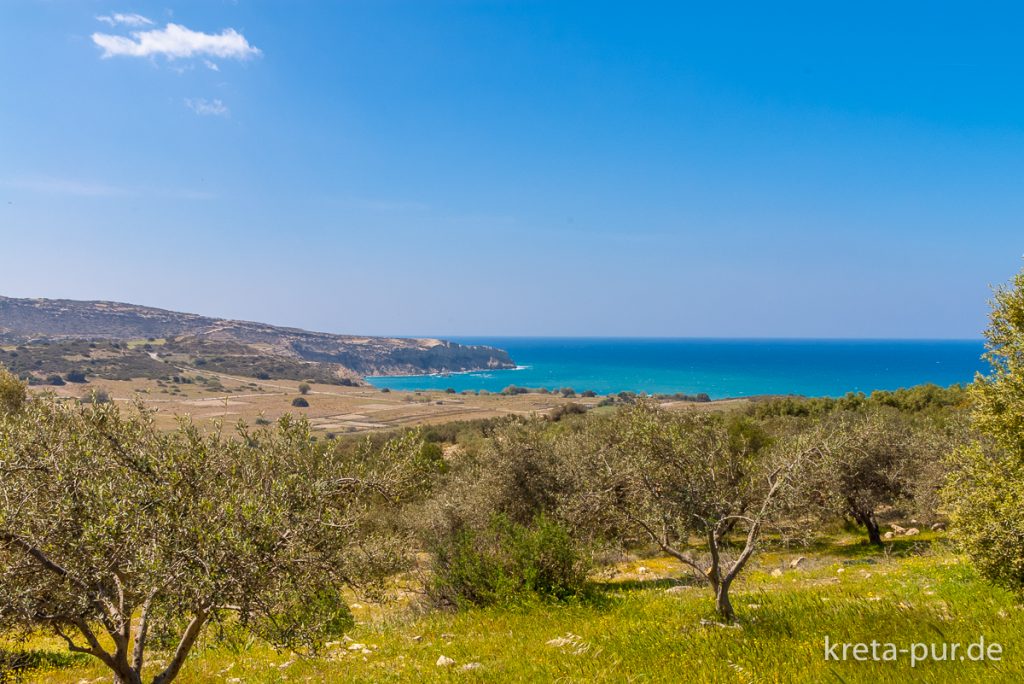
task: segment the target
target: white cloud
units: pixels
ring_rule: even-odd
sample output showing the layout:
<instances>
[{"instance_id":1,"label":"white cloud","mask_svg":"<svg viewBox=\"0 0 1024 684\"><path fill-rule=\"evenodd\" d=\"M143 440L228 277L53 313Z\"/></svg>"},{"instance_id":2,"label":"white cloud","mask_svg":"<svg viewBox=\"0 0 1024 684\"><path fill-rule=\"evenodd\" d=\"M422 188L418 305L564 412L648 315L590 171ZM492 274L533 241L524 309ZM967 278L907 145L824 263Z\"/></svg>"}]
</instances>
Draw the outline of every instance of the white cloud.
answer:
<instances>
[{"instance_id":1,"label":"white cloud","mask_svg":"<svg viewBox=\"0 0 1024 684\"><path fill-rule=\"evenodd\" d=\"M216 72L219 72L219 66L215 63L209 60L204 60L204 65L209 69Z\"/></svg>"},{"instance_id":2,"label":"white cloud","mask_svg":"<svg viewBox=\"0 0 1024 684\"><path fill-rule=\"evenodd\" d=\"M230 112L227 106L219 99L208 100L200 98L196 99L186 98L185 101L186 106L193 110L197 114L207 116L228 116Z\"/></svg>"},{"instance_id":3,"label":"white cloud","mask_svg":"<svg viewBox=\"0 0 1024 684\"><path fill-rule=\"evenodd\" d=\"M126 14L124 13L113 13L109 15L97 16L96 19L111 26L122 25L137 27L148 25L152 25L154 22L148 18L139 14L133 13Z\"/></svg>"},{"instance_id":4,"label":"white cloud","mask_svg":"<svg viewBox=\"0 0 1024 684\"><path fill-rule=\"evenodd\" d=\"M192 30L179 24L169 23L165 28L131 32L131 37L99 33L92 34L92 41L103 50L102 58L108 58L117 56L144 57L162 55L169 59L186 58L196 56L208 56L221 58L246 59L260 54L260 50L249 44L245 37L233 29L226 29L218 34L209 34Z\"/></svg>"}]
</instances>

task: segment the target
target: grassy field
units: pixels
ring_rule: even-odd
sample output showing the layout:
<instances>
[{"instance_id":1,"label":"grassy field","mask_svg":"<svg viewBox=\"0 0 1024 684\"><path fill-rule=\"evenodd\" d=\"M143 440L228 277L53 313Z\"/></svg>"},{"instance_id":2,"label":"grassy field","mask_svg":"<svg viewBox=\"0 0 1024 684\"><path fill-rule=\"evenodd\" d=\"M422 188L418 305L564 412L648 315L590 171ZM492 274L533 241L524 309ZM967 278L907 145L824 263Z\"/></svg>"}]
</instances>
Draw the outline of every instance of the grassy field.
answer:
<instances>
[{"instance_id":1,"label":"grassy field","mask_svg":"<svg viewBox=\"0 0 1024 684\"><path fill-rule=\"evenodd\" d=\"M1015 597L980 580L966 563L949 551L943 537L927 534L898 542L884 553L868 547L856 536L843 534L809 549L766 552L734 590L740 627L717 625L707 588L678 583L679 568L667 559L655 557L627 561L596 582L595 597L574 605L539 604L474 610L461 613L423 612L405 602L381 606L356 603L357 626L345 641L335 643L320 657L304 659L251 641L229 644L209 639L188 663L180 682L379 682L509 681L614 682L1024 682L1024 613ZM980 638L1003 647L999 663L964 660L911 662L910 653L900 653L896 662L825 661L825 636L833 642L894 642L899 649L921 644L959 643L962 651ZM41 666L28 680L72 683L108 680L101 667L62 655L61 643L40 637L23 646ZM442 655L455 661L445 668L436 663ZM792 561L807 556L793 569Z\"/></svg>"}]
</instances>

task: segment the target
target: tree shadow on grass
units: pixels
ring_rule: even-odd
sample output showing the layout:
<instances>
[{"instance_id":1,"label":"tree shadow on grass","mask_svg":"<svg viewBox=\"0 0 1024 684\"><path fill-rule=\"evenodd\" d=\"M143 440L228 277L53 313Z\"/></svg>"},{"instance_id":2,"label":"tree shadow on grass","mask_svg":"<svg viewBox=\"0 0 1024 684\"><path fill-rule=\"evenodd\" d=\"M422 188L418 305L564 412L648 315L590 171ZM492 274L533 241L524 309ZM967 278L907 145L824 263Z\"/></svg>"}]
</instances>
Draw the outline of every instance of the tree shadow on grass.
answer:
<instances>
[{"instance_id":1,"label":"tree shadow on grass","mask_svg":"<svg viewBox=\"0 0 1024 684\"><path fill-rule=\"evenodd\" d=\"M5 684L22 681L26 676L37 670L64 669L84 664L89 660L88 656L60 651L37 649L32 649L12 651L0 648L0 684Z\"/></svg>"},{"instance_id":2,"label":"tree shadow on grass","mask_svg":"<svg viewBox=\"0 0 1024 684\"><path fill-rule=\"evenodd\" d=\"M682 576L671 578L632 579L616 581L598 581L593 583L595 591L609 595L613 595L636 590L666 590L677 586L690 587L705 587L706 583L693 576L680 575Z\"/></svg>"},{"instance_id":3,"label":"tree shadow on grass","mask_svg":"<svg viewBox=\"0 0 1024 684\"><path fill-rule=\"evenodd\" d=\"M808 555L831 556L852 560L882 559L888 557L907 557L923 555L932 551L944 549L949 543L945 537L919 536L899 537L884 541L881 547L872 544L866 539L853 543L837 543L832 540L817 540L800 549Z\"/></svg>"}]
</instances>

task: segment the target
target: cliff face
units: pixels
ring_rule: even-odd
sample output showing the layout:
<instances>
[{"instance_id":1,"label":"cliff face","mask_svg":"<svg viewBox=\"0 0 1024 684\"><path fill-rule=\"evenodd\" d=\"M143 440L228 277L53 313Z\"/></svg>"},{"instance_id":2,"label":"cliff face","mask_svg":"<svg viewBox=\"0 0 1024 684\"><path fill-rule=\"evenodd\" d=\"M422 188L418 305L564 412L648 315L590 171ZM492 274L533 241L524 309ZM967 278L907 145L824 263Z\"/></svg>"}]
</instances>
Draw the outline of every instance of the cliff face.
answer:
<instances>
[{"instance_id":1,"label":"cliff face","mask_svg":"<svg viewBox=\"0 0 1024 684\"><path fill-rule=\"evenodd\" d=\"M314 332L253 322L221 319L115 302L37 299L19 299L0 297L0 342L12 345L41 340L55 341L80 339L121 341L157 338L200 349L222 343L242 345L254 354L337 367L339 376L405 374L464 371L491 368L513 368L514 364L506 351L490 347L464 345L437 339L367 337Z\"/></svg>"}]
</instances>

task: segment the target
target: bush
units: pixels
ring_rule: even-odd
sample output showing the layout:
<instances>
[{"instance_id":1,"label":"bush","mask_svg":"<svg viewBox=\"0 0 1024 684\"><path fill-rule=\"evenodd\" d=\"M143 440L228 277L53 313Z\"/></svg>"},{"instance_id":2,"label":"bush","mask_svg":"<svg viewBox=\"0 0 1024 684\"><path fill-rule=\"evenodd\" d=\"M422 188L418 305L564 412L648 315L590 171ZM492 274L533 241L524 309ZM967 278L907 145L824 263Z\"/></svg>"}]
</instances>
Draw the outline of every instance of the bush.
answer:
<instances>
[{"instance_id":1,"label":"bush","mask_svg":"<svg viewBox=\"0 0 1024 684\"><path fill-rule=\"evenodd\" d=\"M311 388L309 384L303 382L298 385L298 390L301 395L306 395L310 392Z\"/></svg>"},{"instance_id":2,"label":"bush","mask_svg":"<svg viewBox=\"0 0 1024 684\"><path fill-rule=\"evenodd\" d=\"M80 402L87 404L106 404L111 402L111 398L108 392L103 389L96 389L81 398Z\"/></svg>"},{"instance_id":3,"label":"bush","mask_svg":"<svg viewBox=\"0 0 1024 684\"><path fill-rule=\"evenodd\" d=\"M291 401L291 405L294 407L304 408L309 407L309 403L305 398L301 397L297 397Z\"/></svg>"},{"instance_id":4,"label":"bush","mask_svg":"<svg viewBox=\"0 0 1024 684\"><path fill-rule=\"evenodd\" d=\"M577 403L568 403L560 406L551 411L547 418L553 422L558 422L563 418L570 415L580 415L586 413L587 410L585 406Z\"/></svg>"},{"instance_id":5,"label":"bush","mask_svg":"<svg viewBox=\"0 0 1024 684\"><path fill-rule=\"evenodd\" d=\"M57 386L61 386L65 385L65 381L60 375L56 374L52 374L47 377L46 382L48 385Z\"/></svg>"},{"instance_id":6,"label":"bush","mask_svg":"<svg viewBox=\"0 0 1024 684\"><path fill-rule=\"evenodd\" d=\"M84 371L69 371L65 376L65 381L73 383L83 383L87 382L86 375Z\"/></svg>"},{"instance_id":7,"label":"bush","mask_svg":"<svg viewBox=\"0 0 1024 684\"><path fill-rule=\"evenodd\" d=\"M459 530L435 548L434 576L427 592L436 602L461 608L476 605L512 604L535 599L564 600L584 593L589 564L565 528L541 515L528 526L518 524L501 515L496 515L485 529L477 531L467 528Z\"/></svg>"},{"instance_id":8,"label":"bush","mask_svg":"<svg viewBox=\"0 0 1024 684\"><path fill-rule=\"evenodd\" d=\"M0 366L0 417L5 413L15 413L21 410L28 398L26 387L17 377Z\"/></svg>"},{"instance_id":9,"label":"bush","mask_svg":"<svg viewBox=\"0 0 1024 684\"><path fill-rule=\"evenodd\" d=\"M519 387L515 385L510 385L503 389L501 393L504 395L515 395L524 394L528 393L528 389L523 387Z\"/></svg>"}]
</instances>

